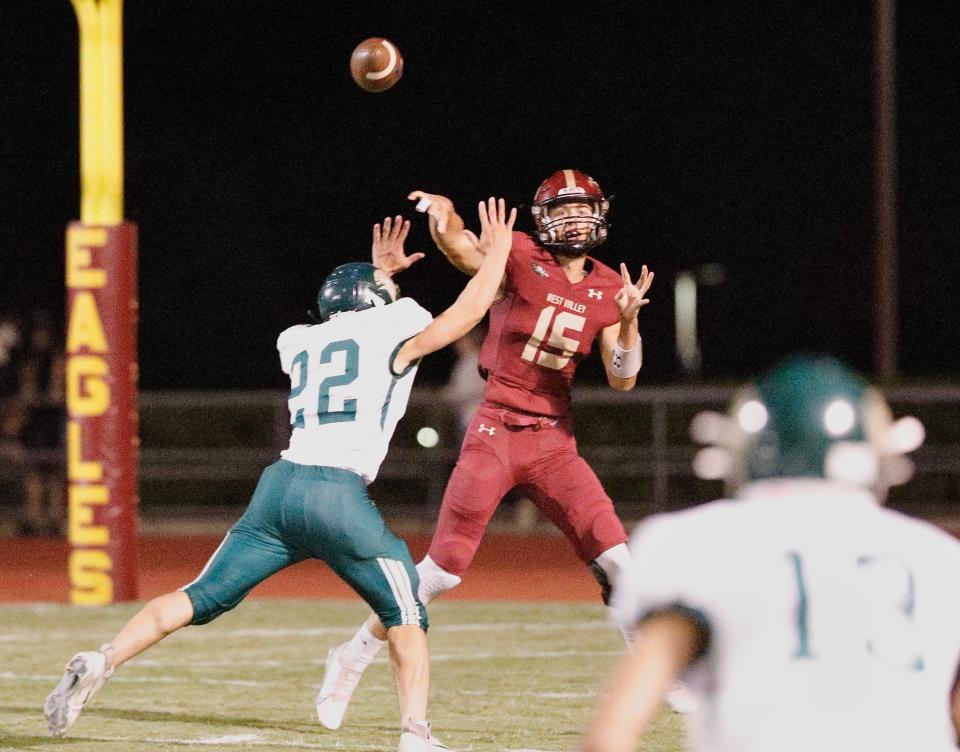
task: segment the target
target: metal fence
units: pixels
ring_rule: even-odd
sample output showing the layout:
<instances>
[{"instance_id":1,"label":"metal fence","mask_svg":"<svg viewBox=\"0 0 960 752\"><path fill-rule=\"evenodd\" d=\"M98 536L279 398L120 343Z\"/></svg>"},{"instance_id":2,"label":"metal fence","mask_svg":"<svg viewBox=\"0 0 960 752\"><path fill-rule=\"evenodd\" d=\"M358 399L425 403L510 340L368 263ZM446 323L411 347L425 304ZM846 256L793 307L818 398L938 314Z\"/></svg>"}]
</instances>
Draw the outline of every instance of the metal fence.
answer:
<instances>
[{"instance_id":1,"label":"metal fence","mask_svg":"<svg viewBox=\"0 0 960 752\"><path fill-rule=\"evenodd\" d=\"M285 393L271 391L144 393L141 397L142 430L141 483L145 503L188 502L229 496L242 503L263 467L277 458L289 435ZM736 387L673 386L640 388L624 393L601 387L576 389L574 396L574 419L581 453L594 468L624 517L639 517L654 511L682 508L722 494L720 483L695 480L690 465L697 448L686 434L690 419L702 409L723 409ZM441 390L417 386L373 490L374 499L430 511L437 506L459 447L454 406L446 403ZM960 387L895 387L885 391L896 415L915 414L927 425L928 441L913 457L918 471L915 480L891 494L891 505L930 517L954 517L960 507ZM431 449L417 444L416 432L425 425L436 429L441 441Z\"/></svg>"}]
</instances>

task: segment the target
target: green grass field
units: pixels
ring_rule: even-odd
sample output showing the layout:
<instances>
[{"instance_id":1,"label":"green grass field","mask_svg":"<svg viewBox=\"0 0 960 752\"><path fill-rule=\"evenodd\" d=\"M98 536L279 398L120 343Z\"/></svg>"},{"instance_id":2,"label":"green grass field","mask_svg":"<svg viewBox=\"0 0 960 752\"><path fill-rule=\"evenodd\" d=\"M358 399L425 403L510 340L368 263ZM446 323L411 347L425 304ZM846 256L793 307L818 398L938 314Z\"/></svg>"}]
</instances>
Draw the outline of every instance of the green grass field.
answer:
<instances>
[{"instance_id":1,"label":"green grass field","mask_svg":"<svg viewBox=\"0 0 960 752\"><path fill-rule=\"evenodd\" d=\"M55 605L0 606L0 749L46 750L60 746L73 752L180 749L197 745L205 750L395 750L398 737L398 709L385 654L368 670L340 731L328 732L315 722L313 702L328 647L347 638L366 613L357 602L251 600L210 625L183 629L124 667L112 678L63 739L47 737L41 707L73 652L96 648L136 609L135 605L87 609ZM430 716L438 737L456 750L575 750L608 669L622 649L621 637L607 625L603 607L583 604L529 604L478 602L440 602L431 606L430 643L433 679ZM640 749L661 752L683 749L679 718L666 710Z\"/></svg>"}]
</instances>

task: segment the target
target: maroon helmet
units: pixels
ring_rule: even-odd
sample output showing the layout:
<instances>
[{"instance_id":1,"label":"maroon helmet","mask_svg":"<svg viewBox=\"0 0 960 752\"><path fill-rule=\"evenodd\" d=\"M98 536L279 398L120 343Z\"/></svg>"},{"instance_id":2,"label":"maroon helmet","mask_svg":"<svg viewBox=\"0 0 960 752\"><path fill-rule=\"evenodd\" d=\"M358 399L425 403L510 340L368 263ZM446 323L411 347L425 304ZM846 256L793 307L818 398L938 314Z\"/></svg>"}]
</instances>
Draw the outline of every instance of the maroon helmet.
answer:
<instances>
[{"instance_id":1,"label":"maroon helmet","mask_svg":"<svg viewBox=\"0 0 960 752\"><path fill-rule=\"evenodd\" d=\"M606 216L609 209L609 203L597 182L591 177L577 170L565 169L554 173L541 184L536 192L531 210L537 229L538 238L543 245L552 252L573 257L582 255L605 241L607 236ZM592 214L586 216L550 218L550 210L562 203L584 203L593 207ZM572 223L592 225L588 237L571 238L572 228L565 230Z\"/></svg>"}]
</instances>

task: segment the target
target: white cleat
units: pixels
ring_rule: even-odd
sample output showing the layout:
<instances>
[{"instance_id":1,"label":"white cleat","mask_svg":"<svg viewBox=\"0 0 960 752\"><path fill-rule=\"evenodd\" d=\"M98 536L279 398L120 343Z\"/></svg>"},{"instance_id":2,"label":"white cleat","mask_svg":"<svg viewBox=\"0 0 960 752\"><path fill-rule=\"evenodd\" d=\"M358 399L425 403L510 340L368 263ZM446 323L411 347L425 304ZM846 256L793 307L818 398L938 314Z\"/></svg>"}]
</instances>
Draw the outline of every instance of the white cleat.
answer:
<instances>
[{"instance_id":1,"label":"white cleat","mask_svg":"<svg viewBox=\"0 0 960 752\"><path fill-rule=\"evenodd\" d=\"M444 744L432 734L430 723L424 725L408 721L403 725L397 752L454 752Z\"/></svg>"},{"instance_id":2,"label":"white cleat","mask_svg":"<svg viewBox=\"0 0 960 752\"><path fill-rule=\"evenodd\" d=\"M79 652L67 664L64 675L56 687L45 700L44 712L50 733L55 736L60 736L75 722L81 711L113 673L112 667L108 667L108 658L103 652Z\"/></svg>"},{"instance_id":3,"label":"white cleat","mask_svg":"<svg viewBox=\"0 0 960 752\"><path fill-rule=\"evenodd\" d=\"M337 730L341 725L352 695L363 673L363 669L357 670L346 666L339 660L348 643L344 643L330 649L326 661L324 679L315 701L318 719L321 725L330 730Z\"/></svg>"}]
</instances>

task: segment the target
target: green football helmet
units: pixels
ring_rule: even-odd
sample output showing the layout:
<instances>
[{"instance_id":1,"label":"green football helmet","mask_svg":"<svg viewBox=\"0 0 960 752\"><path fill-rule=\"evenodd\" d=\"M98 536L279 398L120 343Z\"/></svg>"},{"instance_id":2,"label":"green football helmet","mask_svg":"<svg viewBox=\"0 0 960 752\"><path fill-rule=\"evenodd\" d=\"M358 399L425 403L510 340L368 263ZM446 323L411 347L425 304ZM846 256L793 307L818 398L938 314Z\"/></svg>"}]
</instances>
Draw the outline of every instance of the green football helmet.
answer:
<instances>
[{"instance_id":1,"label":"green football helmet","mask_svg":"<svg viewBox=\"0 0 960 752\"><path fill-rule=\"evenodd\" d=\"M369 263L351 262L336 267L325 279L318 293L317 304L320 320L324 322L339 314L386 305L395 301L399 295L398 287L387 274Z\"/></svg>"},{"instance_id":2,"label":"green football helmet","mask_svg":"<svg viewBox=\"0 0 960 752\"><path fill-rule=\"evenodd\" d=\"M701 477L725 478L731 491L748 482L771 478L823 478L882 491L909 478L913 466L901 455L918 447L923 440L923 426L913 417L894 422L889 408L881 393L836 359L828 356L794 356L777 365L738 395L726 417L715 413L698 415L691 428L696 440L717 445L695 459L695 469Z\"/></svg>"}]
</instances>

